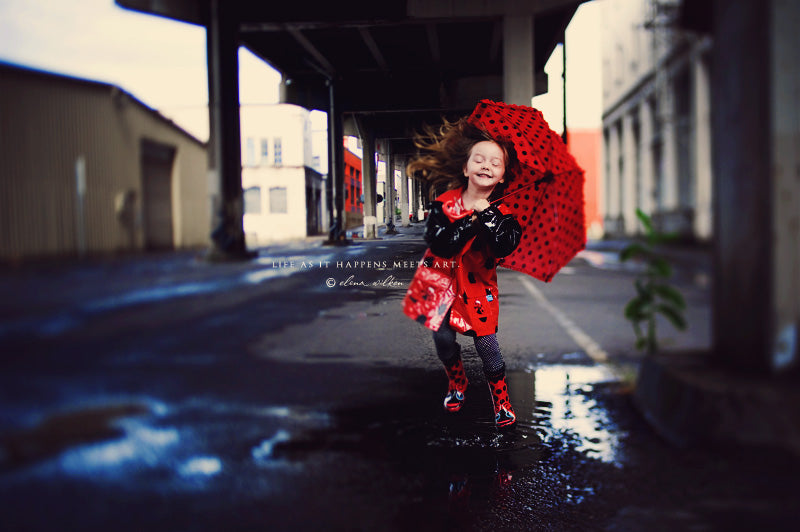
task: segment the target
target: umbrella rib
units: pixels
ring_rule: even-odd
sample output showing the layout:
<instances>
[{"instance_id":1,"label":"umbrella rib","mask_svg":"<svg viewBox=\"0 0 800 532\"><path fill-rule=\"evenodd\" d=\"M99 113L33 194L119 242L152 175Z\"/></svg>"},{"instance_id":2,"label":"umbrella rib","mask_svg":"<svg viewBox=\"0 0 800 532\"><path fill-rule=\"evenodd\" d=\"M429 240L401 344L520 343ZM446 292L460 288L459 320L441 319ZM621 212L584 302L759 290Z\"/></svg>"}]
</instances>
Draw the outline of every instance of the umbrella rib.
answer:
<instances>
[{"instance_id":1,"label":"umbrella rib","mask_svg":"<svg viewBox=\"0 0 800 532\"><path fill-rule=\"evenodd\" d=\"M554 178L554 174L548 170L543 177L518 189L503 196L497 199L492 201L491 204L497 203L526 189L535 186L537 189L539 184L552 182Z\"/></svg>"}]
</instances>

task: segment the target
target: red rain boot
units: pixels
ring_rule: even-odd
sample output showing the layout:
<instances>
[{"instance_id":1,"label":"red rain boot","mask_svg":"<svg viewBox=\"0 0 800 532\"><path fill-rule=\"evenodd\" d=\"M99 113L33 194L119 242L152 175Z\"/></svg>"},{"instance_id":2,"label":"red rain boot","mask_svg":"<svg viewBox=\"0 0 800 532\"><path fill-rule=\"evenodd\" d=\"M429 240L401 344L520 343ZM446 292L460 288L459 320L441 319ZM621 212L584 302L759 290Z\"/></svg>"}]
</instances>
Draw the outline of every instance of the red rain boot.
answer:
<instances>
[{"instance_id":1,"label":"red rain boot","mask_svg":"<svg viewBox=\"0 0 800 532\"><path fill-rule=\"evenodd\" d=\"M449 380L447 394L444 399L444 408L450 412L456 412L460 410L465 399L465 392L468 382L463 365L462 360L459 353L456 357L455 361L449 365L445 365L445 370Z\"/></svg>"},{"instance_id":2,"label":"red rain boot","mask_svg":"<svg viewBox=\"0 0 800 532\"><path fill-rule=\"evenodd\" d=\"M509 398L505 374L502 375L491 378L487 376L487 380L491 391L494 408L496 425L499 427L507 427L513 425L517 419L510 403Z\"/></svg>"}]
</instances>

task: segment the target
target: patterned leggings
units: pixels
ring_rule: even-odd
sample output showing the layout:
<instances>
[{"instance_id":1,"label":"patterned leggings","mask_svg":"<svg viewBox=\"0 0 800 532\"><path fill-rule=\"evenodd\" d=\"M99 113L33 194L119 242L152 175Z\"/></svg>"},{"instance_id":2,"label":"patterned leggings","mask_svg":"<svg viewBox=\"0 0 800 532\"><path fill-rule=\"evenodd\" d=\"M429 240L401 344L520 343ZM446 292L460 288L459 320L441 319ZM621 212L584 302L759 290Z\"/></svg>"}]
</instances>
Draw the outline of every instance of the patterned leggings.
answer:
<instances>
[{"instance_id":1,"label":"patterned leggings","mask_svg":"<svg viewBox=\"0 0 800 532\"><path fill-rule=\"evenodd\" d=\"M490 377L502 375L505 370L505 365L495 333L490 335L475 337L474 342L476 350L482 361L485 374ZM433 332L433 338L438 357L446 365L461 353L456 340L456 332L449 325L450 312L447 313L439 330Z\"/></svg>"}]
</instances>

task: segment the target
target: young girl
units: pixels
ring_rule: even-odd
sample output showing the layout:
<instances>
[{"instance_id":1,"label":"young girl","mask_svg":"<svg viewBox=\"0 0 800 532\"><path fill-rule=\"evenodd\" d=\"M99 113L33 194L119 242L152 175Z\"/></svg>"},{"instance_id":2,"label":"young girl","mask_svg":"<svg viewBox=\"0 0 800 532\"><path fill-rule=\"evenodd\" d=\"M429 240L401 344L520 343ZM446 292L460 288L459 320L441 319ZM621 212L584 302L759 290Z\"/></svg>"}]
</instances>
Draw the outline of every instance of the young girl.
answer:
<instances>
[{"instance_id":1,"label":"young girl","mask_svg":"<svg viewBox=\"0 0 800 532\"><path fill-rule=\"evenodd\" d=\"M424 237L429 246L404 298L404 314L431 329L437 354L444 365L449 382L443 405L447 411L456 412L462 407L468 382L463 367L455 332L473 337L492 395L497 427L512 426L517 419L509 400L505 376L505 365L496 337L499 309L496 260L512 253L519 243L522 231L517 221L502 204L491 204L495 198L499 198L513 176L518 161L513 146L497 142L486 132L472 125L464 118L454 123L445 122L440 130L427 139L417 139L417 145L425 152L407 166L409 174L420 172L432 182L432 190L439 188L443 180L449 183L446 190L431 204Z\"/></svg>"}]
</instances>

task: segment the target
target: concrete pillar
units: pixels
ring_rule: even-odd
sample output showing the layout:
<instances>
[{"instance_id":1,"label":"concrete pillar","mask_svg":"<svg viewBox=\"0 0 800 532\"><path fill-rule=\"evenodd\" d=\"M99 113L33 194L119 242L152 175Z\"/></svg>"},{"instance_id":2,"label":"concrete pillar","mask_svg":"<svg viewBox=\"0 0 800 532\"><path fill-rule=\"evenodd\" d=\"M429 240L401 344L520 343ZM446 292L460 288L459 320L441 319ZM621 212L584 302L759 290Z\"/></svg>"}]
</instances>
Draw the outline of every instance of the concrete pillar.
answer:
<instances>
[{"instance_id":1,"label":"concrete pillar","mask_svg":"<svg viewBox=\"0 0 800 532\"><path fill-rule=\"evenodd\" d=\"M709 70L701 50L692 58L693 104L693 120L695 131L694 165L695 183L695 194L694 233L698 238L706 240L710 239L712 235L712 215L711 211L712 191L711 130L711 105L709 87Z\"/></svg>"},{"instance_id":2,"label":"concrete pillar","mask_svg":"<svg viewBox=\"0 0 800 532\"><path fill-rule=\"evenodd\" d=\"M717 0L714 4L714 43L726 43L713 48L711 86L714 99L712 121L714 137L713 165L716 245L714 249L713 331L714 353L718 364L752 371L771 372L797 365L797 334L800 321L800 175L797 148L800 137L800 109L797 99L800 70L797 24L800 20L797 2L774 0L766 4L756 0L732 2Z\"/></svg>"},{"instance_id":3,"label":"concrete pillar","mask_svg":"<svg viewBox=\"0 0 800 532\"><path fill-rule=\"evenodd\" d=\"M604 235L608 236L613 232L610 224L610 208L611 158L611 128L607 123L602 123L602 136L603 140L601 149L602 159L600 177L601 184L600 187L601 193L598 199L600 206L600 211L603 218L603 223Z\"/></svg>"},{"instance_id":4,"label":"concrete pillar","mask_svg":"<svg viewBox=\"0 0 800 532\"><path fill-rule=\"evenodd\" d=\"M326 199L329 216L329 242L339 242L346 239L344 212L344 132L342 112L339 107L338 94L333 80L328 80L329 97L328 118L328 179L326 183Z\"/></svg>"},{"instance_id":5,"label":"concrete pillar","mask_svg":"<svg viewBox=\"0 0 800 532\"><path fill-rule=\"evenodd\" d=\"M619 171L620 149L620 140L619 125L614 122L609 128L609 136L608 155L609 159L608 170L608 179L606 212L608 220L607 226L610 227L613 234L618 234L622 229L619 225L618 221L621 213L620 198L620 176Z\"/></svg>"},{"instance_id":6,"label":"concrete pillar","mask_svg":"<svg viewBox=\"0 0 800 532\"><path fill-rule=\"evenodd\" d=\"M420 198L419 183L417 179L410 178L411 194L412 195L411 202L411 213L415 221L419 221L422 219L419 217L420 205Z\"/></svg>"},{"instance_id":7,"label":"concrete pillar","mask_svg":"<svg viewBox=\"0 0 800 532\"><path fill-rule=\"evenodd\" d=\"M423 221L425 220L424 215L424 210L427 205L429 200L427 196L428 192L423 182L419 180L415 180L416 186L417 196L417 200L416 204L417 208L417 216L418 220Z\"/></svg>"},{"instance_id":8,"label":"concrete pillar","mask_svg":"<svg viewBox=\"0 0 800 532\"><path fill-rule=\"evenodd\" d=\"M386 185L386 192L387 234L396 234L395 225L395 221L396 217L395 212L396 205L395 178L395 158L393 150L393 146L391 141L385 141L385 149Z\"/></svg>"},{"instance_id":9,"label":"concrete pillar","mask_svg":"<svg viewBox=\"0 0 800 532\"><path fill-rule=\"evenodd\" d=\"M240 135L238 69L238 21L232 17L231 10L223 8L221 0L211 0L209 8L209 20L207 28L207 56L209 100L209 117L210 133L208 154L211 182L219 183L219 199L212 223L211 242L208 258L214 260L239 259L248 257L243 230L243 194L241 178L241 142Z\"/></svg>"},{"instance_id":10,"label":"concrete pillar","mask_svg":"<svg viewBox=\"0 0 800 532\"><path fill-rule=\"evenodd\" d=\"M660 196L659 200L660 210L666 213L674 212L679 208L678 161L676 130L675 123L676 119L674 86L671 80L666 79L661 88L660 101L661 115L662 161L663 172L659 192Z\"/></svg>"},{"instance_id":11,"label":"concrete pillar","mask_svg":"<svg viewBox=\"0 0 800 532\"><path fill-rule=\"evenodd\" d=\"M505 103L530 106L531 100L535 93L534 52L535 47L534 38L534 17L530 15L505 15L503 19L503 97Z\"/></svg>"},{"instance_id":12,"label":"concrete pillar","mask_svg":"<svg viewBox=\"0 0 800 532\"><path fill-rule=\"evenodd\" d=\"M389 201L390 199L389 184L388 144L384 141L378 143L378 153L377 160L379 164L382 160L384 172L383 177L383 189L382 193L385 200L380 205L379 212L382 212L382 220L379 220L379 226L381 223L386 224L390 221L389 216Z\"/></svg>"},{"instance_id":13,"label":"concrete pillar","mask_svg":"<svg viewBox=\"0 0 800 532\"><path fill-rule=\"evenodd\" d=\"M362 168L363 190L365 199L364 204L364 239L375 239L377 236L377 211L376 207L377 191L377 178L375 160L376 143L371 129L368 123L362 119L357 119L359 132L362 143Z\"/></svg>"},{"instance_id":14,"label":"concrete pillar","mask_svg":"<svg viewBox=\"0 0 800 532\"><path fill-rule=\"evenodd\" d=\"M639 224L635 213L636 205L636 146L633 129L633 117L631 113L625 113L622 119L622 124L621 145L623 162L622 175L620 176L621 182L620 206L624 222L624 230L625 234L632 234L637 232Z\"/></svg>"},{"instance_id":15,"label":"concrete pillar","mask_svg":"<svg viewBox=\"0 0 800 532\"><path fill-rule=\"evenodd\" d=\"M638 146L640 162L640 174L637 179L640 179L638 204L640 209L644 212L649 215L653 213L654 205L653 199L655 170L652 147L654 131L653 128L653 119L652 108L648 100L646 99L639 104L640 141Z\"/></svg>"},{"instance_id":16,"label":"concrete pillar","mask_svg":"<svg viewBox=\"0 0 800 532\"><path fill-rule=\"evenodd\" d=\"M405 167L407 163L406 159L402 158L400 162L401 172L399 192L400 194L401 224L402 227L407 227L410 225L409 214L409 179L405 171Z\"/></svg>"},{"instance_id":17,"label":"concrete pillar","mask_svg":"<svg viewBox=\"0 0 800 532\"><path fill-rule=\"evenodd\" d=\"M800 329L800 154L797 149L800 144L800 34L800 7L797 2L790 0L772 0L769 27L773 30L769 35L771 89L767 99L770 103L771 147L772 204L773 248L772 254L773 278L771 290L773 294L772 342L770 356L772 369L781 370L798 364L798 333Z\"/></svg>"}]
</instances>

